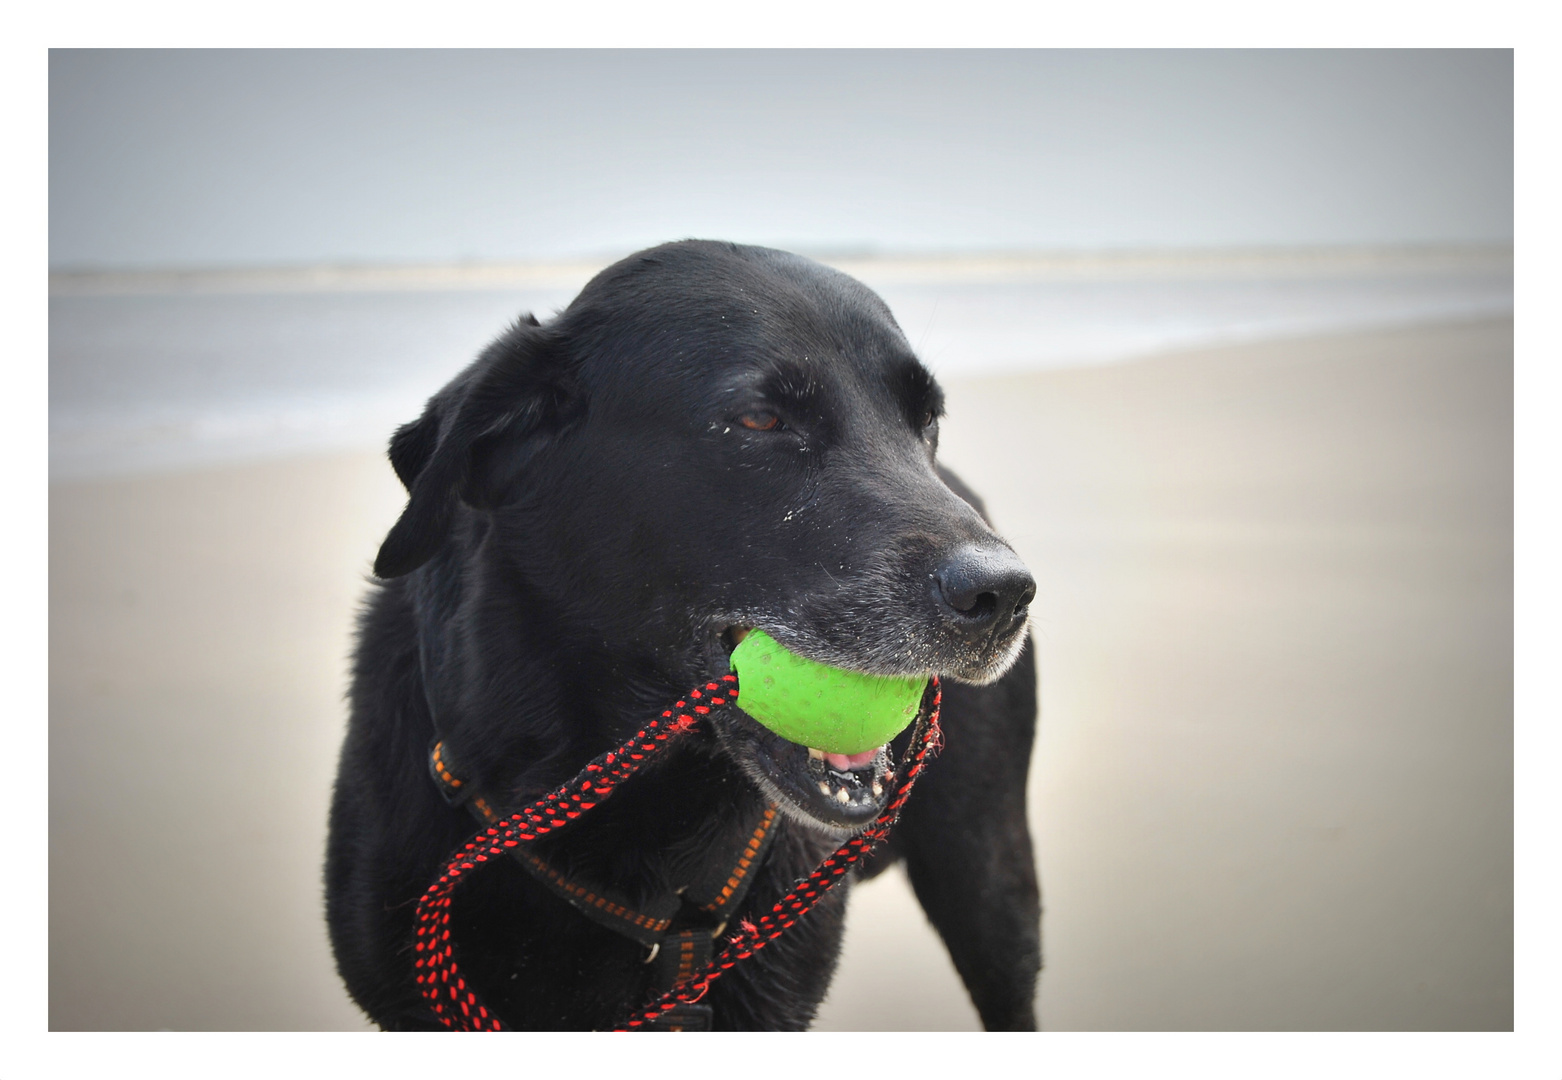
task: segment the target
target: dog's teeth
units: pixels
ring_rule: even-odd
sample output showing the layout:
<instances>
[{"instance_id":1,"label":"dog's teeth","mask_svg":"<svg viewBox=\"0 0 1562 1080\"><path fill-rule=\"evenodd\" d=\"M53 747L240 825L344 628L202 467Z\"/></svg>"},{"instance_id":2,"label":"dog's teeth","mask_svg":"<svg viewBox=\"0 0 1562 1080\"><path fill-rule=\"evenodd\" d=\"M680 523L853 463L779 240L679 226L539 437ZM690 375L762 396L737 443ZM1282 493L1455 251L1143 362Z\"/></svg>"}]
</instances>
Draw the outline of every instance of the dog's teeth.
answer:
<instances>
[{"instance_id":1,"label":"dog's teeth","mask_svg":"<svg viewBox=\"0 0 1562 1080\"><path fill-rule=\"evenodd\" d=\"M850 797L848 793L844 788L836 789L836 800L840 803L844 804L850 801Z\"/></svg>"},{"instance_id":2,"label":"dog's teeth","mask_svg":"<svg viewBox=\"0 0 1562 1080\"><path fill-rule=\"evenodd\" d=\"M881 796L883 791L882 784L876 778L871 785L872 794L876 798Z\"/></svg>"},{"instance_id":3,"label":"dog's teeth","mask_svg":"<svg viewBox=\"0 0 1562 1080\"><path fill-rule=\"evenodd\" d=\"M826 754L821 750L811 747L807 749L810 757L815 760L824 760Z\"/></svg>"},{"instance_id":4,"label":"dog's teeth","mask_svg":"<svg viewBox=\"0 0 1562 1080\"><path fill-rule=\"evenodd\" d=\"M830 785L825 781L820 781L818 785L821 793L827 796L831 793Z\"/></svg>"}]
</instances>

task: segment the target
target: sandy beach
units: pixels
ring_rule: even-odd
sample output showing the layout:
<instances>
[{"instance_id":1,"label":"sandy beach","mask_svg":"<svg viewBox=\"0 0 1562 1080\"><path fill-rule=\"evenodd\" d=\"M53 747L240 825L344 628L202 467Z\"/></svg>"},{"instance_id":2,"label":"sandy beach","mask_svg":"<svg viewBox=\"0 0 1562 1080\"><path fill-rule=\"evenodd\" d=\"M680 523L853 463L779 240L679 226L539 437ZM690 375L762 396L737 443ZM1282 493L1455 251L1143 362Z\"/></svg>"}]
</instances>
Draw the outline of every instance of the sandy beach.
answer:
<instances>
[{"instance_id":1,"label":"sandy beach","mask_svg":"<svg viewBox=\"0 0 1562 1080\"><path fill-rule=\"evenodd\" d=\"M1513 322L1502 318L1208 349L1101 367L952 382L941 453L979 492L1040 583L1033 625L1040 656L1042 715L1030 800L1046 910L1039 1016L1049 1030L1504 1030L1513 1028ZM50 490L50 1025L53 1029L364 1029L335 975L323 927L320 875L327 801L341 733L352 618L374 553L404 496L378 449L203 470L55 483ZM895 872L855 893L844 959L817 1026L827 1030L968 1030L978 1024L939 942Z\"/></svg>"}]
</instances>

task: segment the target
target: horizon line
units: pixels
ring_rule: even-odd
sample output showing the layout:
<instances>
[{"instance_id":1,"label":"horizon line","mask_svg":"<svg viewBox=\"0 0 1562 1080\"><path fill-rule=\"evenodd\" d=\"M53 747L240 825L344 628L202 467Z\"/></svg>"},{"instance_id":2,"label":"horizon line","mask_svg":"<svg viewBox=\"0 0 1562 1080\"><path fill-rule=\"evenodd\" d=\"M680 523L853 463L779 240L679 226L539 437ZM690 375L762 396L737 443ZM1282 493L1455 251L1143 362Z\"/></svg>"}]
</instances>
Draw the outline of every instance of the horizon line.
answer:
<instances>
[{"instance_id":1,"label":"horizon line","mask_svg":"<svg viewBox=\"0 0 1562 1080\"><path fill-rule=\"evenodd\" d=\"M1346 245L1263 245L1192 247L983 249L922 251L798 246L797 253L837 269L886 284L1043 281L1098 278L1376 276L1389 273L1425 274L1513 270L1513 242ZM633 253L532 260L465 260L432 262L351 260L287 263L172 265L129 268L63 267L49 270L50 296L133 295L204 293L473 291L502 291L520 288L579 288L600 270Z\"/></svg>"}]
</instances>

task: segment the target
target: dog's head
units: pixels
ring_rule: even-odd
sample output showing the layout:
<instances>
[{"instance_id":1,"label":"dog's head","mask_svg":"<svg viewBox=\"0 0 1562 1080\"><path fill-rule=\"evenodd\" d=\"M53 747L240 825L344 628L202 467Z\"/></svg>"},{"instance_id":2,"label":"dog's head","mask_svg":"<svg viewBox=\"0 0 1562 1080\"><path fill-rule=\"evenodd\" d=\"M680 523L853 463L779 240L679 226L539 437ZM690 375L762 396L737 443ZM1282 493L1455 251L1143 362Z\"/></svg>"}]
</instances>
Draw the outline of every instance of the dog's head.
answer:
<instances>
[{"instance_id":1,"label":"dog's head","mask_svg":"<svg viewBox=\"0 0 1562 1080\"><path fill-rule=\"evenodd\" d=\"M544 326L529 318L502 336L393 438L390 457L411 498L381 549L374 570L385 579L413 572L449 545L455 528L520 583L578 649L616 657L615 670L651 672L680 689L727 671L730 651L748 629L759 626L796 653L839 667L884 675L936 675L980 684L997 679L1020 653L1034 583L1018 557L939 476L935 464L942 396L880 298L853 279L798 256L766 249L691 240L642 252L599 273L567 309ZM883 809L886 754L824 755L784 741L737 712L718 724L721 745L763 789L804 820L835 829L860 827Z\"/></svg>"}]
</instances>

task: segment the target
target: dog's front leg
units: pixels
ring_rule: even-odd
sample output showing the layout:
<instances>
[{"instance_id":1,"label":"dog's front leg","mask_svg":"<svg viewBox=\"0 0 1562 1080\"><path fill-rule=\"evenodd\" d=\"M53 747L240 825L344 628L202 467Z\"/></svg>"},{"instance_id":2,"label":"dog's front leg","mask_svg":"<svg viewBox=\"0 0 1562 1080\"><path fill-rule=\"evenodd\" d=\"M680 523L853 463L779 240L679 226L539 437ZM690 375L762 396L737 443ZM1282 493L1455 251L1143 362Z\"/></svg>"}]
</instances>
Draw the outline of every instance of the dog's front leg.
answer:
<instances>
[{"instance_id":1,"label":"dog's front leg","mask_svg":"<svg viewBox=\"0 0 1562 1080\"><path fill-rule=\"evenodd\" d=\"M1039 890L1026 814L1026 783L1035 728L1036 690L1032 644L1028 643L1014 669L995 684L982 688L945 682L942 718L946 745L907 804L893 845L904 855L910 881L923 908L942 937L987 1030L1036 1030L1034 999L1040 963Z\"/></svg>"}]
</instances>

